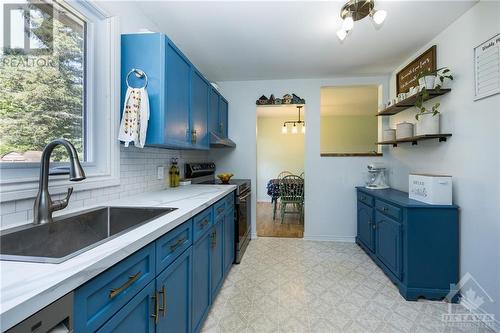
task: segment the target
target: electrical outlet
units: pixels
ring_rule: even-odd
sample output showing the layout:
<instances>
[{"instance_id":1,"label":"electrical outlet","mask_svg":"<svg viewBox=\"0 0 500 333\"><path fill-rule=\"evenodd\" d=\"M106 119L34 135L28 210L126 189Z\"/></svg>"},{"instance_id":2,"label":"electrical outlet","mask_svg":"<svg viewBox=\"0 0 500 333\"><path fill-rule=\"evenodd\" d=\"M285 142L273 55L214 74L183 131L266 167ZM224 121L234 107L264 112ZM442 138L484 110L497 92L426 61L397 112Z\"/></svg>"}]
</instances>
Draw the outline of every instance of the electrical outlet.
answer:
<instances>
[{"instance_id":1,"label":"electrical outlet","mask_svg":"<svg viewBox=\"0 0 500 333\"><path fill-rule=\"evenodd\" d=\"M158 166L157 171L157 179L160 180L164 179L164 167L162 166Z\"/></svg>"}]
</instances>

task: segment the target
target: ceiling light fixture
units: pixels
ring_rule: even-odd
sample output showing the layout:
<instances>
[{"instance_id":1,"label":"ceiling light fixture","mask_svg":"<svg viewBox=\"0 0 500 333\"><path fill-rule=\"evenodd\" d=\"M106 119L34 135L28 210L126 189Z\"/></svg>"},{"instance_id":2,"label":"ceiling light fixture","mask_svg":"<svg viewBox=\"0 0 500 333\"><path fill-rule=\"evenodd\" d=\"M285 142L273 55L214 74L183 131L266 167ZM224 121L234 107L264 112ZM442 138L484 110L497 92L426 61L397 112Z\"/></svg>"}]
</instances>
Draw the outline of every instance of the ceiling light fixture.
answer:
<instances>
[{"instance_id":1,"label":"ceiling light fixture","mask_svg":"<svg viewBox=\"0 0 500 333\"><path fill-rule=\"evenodd\" d=\"M385 20L387 16L387 12L384 10L375 10L375 5L374 0L350 0L343 6L341 10L340 15L342 19L342 25L341 29L337 31L337 36L341 42L347 37L348 33L352 30L354 26L354 22L362 19L368 16L370 16L375 24L378 26L382 25Z\"/></svg>"},{"instance_id":2,"label":"ceiling light fixture","mask_svg":"<svg viewBox=\"0 0 500 333\"><path fill-rule=\"evenodd\" d=\"M291 131L292 134L296 134L298 133L298 129L297 124L302 126L301 131L302 134L305 134L305 121L301 120L301 111L302 105L298 105L300 106L297 106L298 112L298 120L292 121L286 121L283 123L282 130L282 134L287 134L288 132L287 124L293 124Z\"/></svg>"}]
</instances>

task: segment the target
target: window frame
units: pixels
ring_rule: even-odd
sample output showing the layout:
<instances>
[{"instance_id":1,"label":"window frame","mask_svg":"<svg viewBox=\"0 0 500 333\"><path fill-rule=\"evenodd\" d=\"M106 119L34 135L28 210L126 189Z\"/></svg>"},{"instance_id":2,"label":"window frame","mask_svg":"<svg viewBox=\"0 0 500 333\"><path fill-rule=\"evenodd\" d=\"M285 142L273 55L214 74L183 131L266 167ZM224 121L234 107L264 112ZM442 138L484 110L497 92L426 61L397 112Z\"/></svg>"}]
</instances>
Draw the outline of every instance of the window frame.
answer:
<instances>
[{"instance_id":1,"label":"window frame","mask_svg":"<svg viewBox=\"0 0 500 333\"><path fill-rule=\"evenodd\" d=\"M86 39L84 105L84 135L85 147L84 154L90 158L89 162L81 162L88 178L81 182L69 182L67 175L57 176L51 176L49 189L51 194L64 194L69 186L74 187L75 191L92 189L120 185L120 147L117 139L119 115L120 77L120 30L118 18L110 16L92 3L82 0L67 2L56 0L57 4L72 11L86 21ZM40 163L0 163L0 202L31 198L37 195L38 187ZM62 162L51 164L54 166L66 164Z\"/></svg>"}]
</instances>

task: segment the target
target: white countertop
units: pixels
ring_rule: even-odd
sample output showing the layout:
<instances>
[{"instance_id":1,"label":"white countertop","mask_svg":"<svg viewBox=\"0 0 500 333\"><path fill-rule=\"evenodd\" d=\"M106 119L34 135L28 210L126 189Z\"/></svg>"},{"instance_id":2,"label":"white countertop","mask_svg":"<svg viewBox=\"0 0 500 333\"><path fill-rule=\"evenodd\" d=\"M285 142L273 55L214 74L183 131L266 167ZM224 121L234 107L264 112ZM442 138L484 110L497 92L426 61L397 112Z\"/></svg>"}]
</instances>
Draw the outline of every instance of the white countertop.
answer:
<instances>
[{"instance_id":1,"label":"white countertop","mask_svg":"<svg viewBox=\"0 0 500 333\"><path fill-rule=\"evenodd\" d=\"M235 185L189 185L167 190L146 193L118 200L102 203L99 206L169 207L178 209L132 230L126 233L64 262L59 264L17 262L9 261L0 261L0 328L2 332L13 326L91 279L128 256L189 219L214 203L235 189Z\"/></svg>"}]
</instances>

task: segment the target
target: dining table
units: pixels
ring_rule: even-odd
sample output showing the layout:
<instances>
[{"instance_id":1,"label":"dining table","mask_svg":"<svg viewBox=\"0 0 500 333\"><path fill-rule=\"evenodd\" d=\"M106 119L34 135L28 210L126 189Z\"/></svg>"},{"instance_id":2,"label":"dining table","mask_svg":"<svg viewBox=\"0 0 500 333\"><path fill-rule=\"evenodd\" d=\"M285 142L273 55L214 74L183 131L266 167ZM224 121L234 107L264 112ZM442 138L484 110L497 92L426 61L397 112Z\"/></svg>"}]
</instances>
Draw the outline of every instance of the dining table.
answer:
<instances>
[{"instance_id":1,"label":"dining table","mask_svg":"<svg viewBox=\"0 0 500 333\"><path fill-rule=\"evenodd\" d=\"M270 179L267 184L267 193L271 198L271 202L273 205L273 219L274 221L276 217L277 203L280 196L280 181L282 181L282 179L274 178L275 179ZM294 180L295 184L294 185L298 187L302 187L305 185L304 184L303 180L298 182ZM303 193L303 188L302 191L301 193Z\"/></svg>"}]
</instances>

